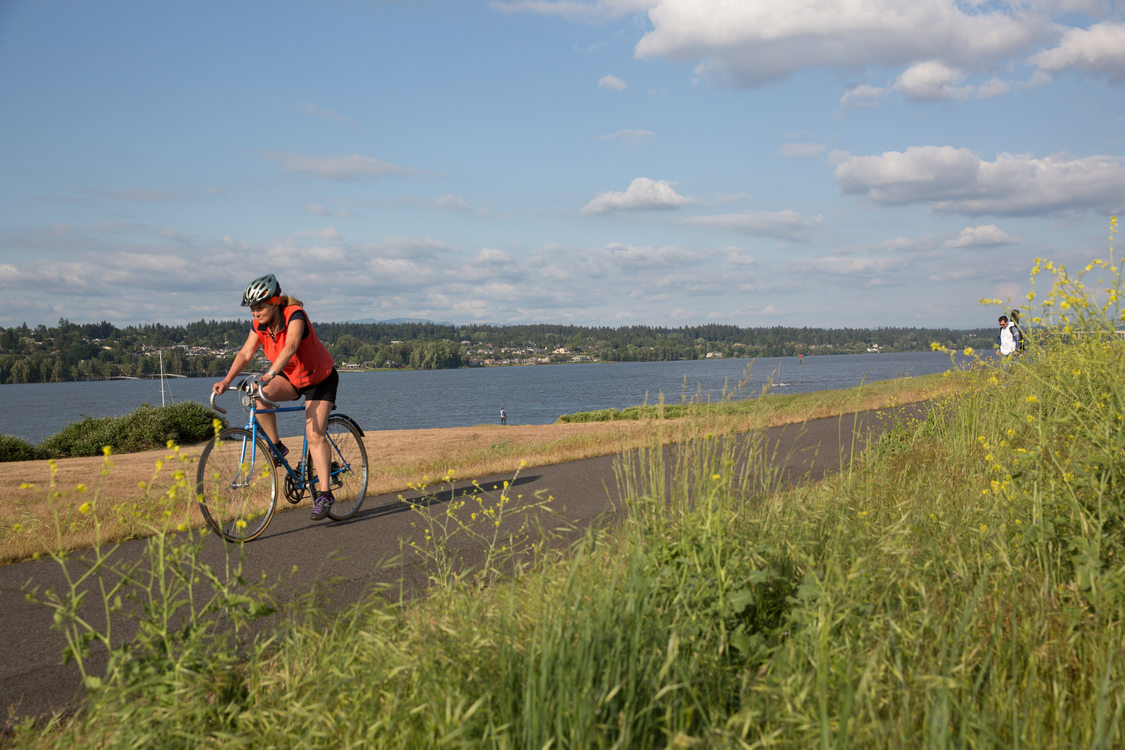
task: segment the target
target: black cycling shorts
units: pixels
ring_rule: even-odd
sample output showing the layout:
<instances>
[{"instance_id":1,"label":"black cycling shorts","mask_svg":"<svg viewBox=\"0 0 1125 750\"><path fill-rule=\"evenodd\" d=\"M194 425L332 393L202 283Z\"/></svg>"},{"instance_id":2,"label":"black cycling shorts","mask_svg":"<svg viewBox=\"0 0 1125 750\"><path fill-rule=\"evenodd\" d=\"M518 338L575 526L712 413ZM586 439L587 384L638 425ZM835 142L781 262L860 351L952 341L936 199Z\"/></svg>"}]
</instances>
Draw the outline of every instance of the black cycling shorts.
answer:
<instances>
[{"instance_id":1,"label":"black cycling shorts","mask_svg":"<svg viewBox=\"0 0 1125 750\"><path fill-rule=\"evenodd\" d=\"M319 383L301 388L296 388L298 395L305 397L306 402L313 401L328 401L335 405L336 403L339 380L338 372L334 367L331 374ZM284 372L280 376L285 377Z\"/></svg>"}]
</instances>

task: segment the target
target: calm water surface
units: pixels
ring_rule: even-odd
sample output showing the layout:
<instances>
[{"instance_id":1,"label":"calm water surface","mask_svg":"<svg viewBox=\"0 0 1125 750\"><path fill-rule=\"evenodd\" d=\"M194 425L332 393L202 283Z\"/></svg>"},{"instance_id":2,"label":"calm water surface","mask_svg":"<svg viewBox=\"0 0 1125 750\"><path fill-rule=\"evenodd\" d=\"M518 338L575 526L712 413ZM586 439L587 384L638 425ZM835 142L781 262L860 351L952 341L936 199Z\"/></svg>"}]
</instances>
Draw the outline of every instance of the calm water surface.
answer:
<instances>
[{"instance_id":1,"label":"calm water surface","mask_svg":"<svg viewBox=\"0 0 1125 750\"><path fill-rule=\"evenodd\" d=\"M776 392L808 392L850 387L867 382L950 370L950 357L937 351L908 353L852 355L643 363L602 363L422 371L400 371L340 374L339 409L357 420L365 430L412 429L497 423L500 406L507 408L510 424L549 424L565 413L657 402L661 396L669 403L693 399L719 401L745 379L746 385L735 394L740 398L758 395L768 379L787 384ZM161 383L156 380L7 385L0 386L0 432L37 443L83 417L124 415L145 404L162 404ZM206 405L214 378L165 379L163 396L166 402L196 401ZM220 400L236 423L242 418L233 393ZM289 416L284 424L300 426L299 417Z\"/></svg>"}]
</instances>

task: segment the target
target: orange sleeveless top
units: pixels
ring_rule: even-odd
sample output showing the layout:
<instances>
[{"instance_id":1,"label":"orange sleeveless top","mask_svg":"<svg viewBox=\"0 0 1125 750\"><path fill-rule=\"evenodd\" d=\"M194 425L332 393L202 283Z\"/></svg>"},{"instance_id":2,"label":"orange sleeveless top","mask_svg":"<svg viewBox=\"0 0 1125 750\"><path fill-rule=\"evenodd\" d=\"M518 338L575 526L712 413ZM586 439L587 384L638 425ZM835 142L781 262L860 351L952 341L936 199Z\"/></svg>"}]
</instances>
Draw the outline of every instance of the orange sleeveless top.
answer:
<instances>
[{"instance_id":1,"label":"orange sleeveless top","mask_svg":"<svg viewBox=\"0 0 1125 750\"><path fill-rule=\"evenodd\" d=\"M268 329L259 329L256 323L251 326L258 337L268 361L274 362L285 345L289 324L293 315L298 312L303 313L306 326L306 333L296 351L282 371L290 382L297 388L303 388L319 383L331 374L334 367L334 359L323 344L319 340L306 313L298 305L290 305L282 309L285 325L275 337Z\"/></svg>"}]
</instances>

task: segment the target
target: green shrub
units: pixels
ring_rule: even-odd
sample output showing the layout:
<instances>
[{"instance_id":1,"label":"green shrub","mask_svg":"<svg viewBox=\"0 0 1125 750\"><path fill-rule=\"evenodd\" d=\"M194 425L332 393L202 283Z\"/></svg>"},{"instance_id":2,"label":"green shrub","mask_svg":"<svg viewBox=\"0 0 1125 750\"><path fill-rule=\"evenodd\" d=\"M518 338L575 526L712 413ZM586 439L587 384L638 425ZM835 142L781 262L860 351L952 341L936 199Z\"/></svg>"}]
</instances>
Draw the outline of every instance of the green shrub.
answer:
<instances>
[{"instance_id":1,"label":"green shrub","mask_svg":"<svg viewBox=\"0 0 1125 750\"><path fill-rule=\"evenodd\" d=\"M71 424L42 442L39 457L70 457L99 455L105 446L110 446L115 453L134 452L163 447L171 440L179 444L199 443L213 436L212 421L215 415L209 409L195 402L184 402L168 406L160 407L144 406L123 417L88 417Z\"/></svg>"},{"instance_id":2,"label":"green shrub","mask_svg":"<svg viewBox=\"0 0 1125 750\"><path fill-rule=\"evenodd\" d=\"M105 445L113 446L117 441L114 436L120 431L121 417L105 417L101 418L88 417L73 423L41 442L41 447L45 454L51 457L96 456Z\"/></svg>"},{"instance_id":3,"label":"green shrub","mask_svg":"<svg viewBox=\"0 0 1125 750\"><path fill-rule=\"evenodd\" d=\"M561 415L557 421L561 423L577 423L651 419L675 419L692 415L699 415L718 412L721 406L708 403L687 402L687 403L637 405L618 409L602 409ZM744 408L736 403L722 405L729 410Z\"/></svg>"},{"instance_id":4,"label":"green shrub","mask_svg":"<svg viewBox=\"0 0 1125 750\"><path fill-rule=\"evenodd\" d=\"M0 434L0 462L34 460L43 458L44 454L40 449L27 441L14 436Z\"/></svg>"},{"instance_id":5,"label":"green shrub","mask_svg":"<svg viewBox=\"0 0 1125 750\"><path fill-rule=\"evenodd\" d=\"M561 415L557 421L561 423L576 423L599 422L613 421L620 418L620 414L618 410L614 409L602 409Z\"/></svg>"},{"instance_id":6,"label":"green shrub","mask_svg":"<svg viewBox=\"0 0 1125 750\"><path fill-rule=\"evenodd\" d=\"M212 423L215 414L209 409L195 402L185 402L165 407L142 407L123 418L119 443L113 446L116 452L132 452L165 446L171 440L179 444L197 443L210 438L214 433Z\"/></svg>"}]
</instances>

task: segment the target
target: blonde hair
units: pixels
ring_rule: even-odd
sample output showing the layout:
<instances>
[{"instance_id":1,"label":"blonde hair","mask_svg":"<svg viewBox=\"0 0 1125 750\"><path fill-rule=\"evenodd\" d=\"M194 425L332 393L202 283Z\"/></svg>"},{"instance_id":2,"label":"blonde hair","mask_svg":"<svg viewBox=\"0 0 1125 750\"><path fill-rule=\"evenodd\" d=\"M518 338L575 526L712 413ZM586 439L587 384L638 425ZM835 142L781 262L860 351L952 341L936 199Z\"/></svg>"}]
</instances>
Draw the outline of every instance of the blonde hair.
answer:
<instances>
[{"instance_id":1,"label":"blonde hair","mask_svg":"<svg viewBox=\"0 0 1125 750\"><path fill-rule=\"evenodd\" d=\"M304 306L302 301L289 295L282 293L280 296L280 302L279 306L283 308L290 306L298 306L303 308Z\"/></svg>"}]
</instances>

